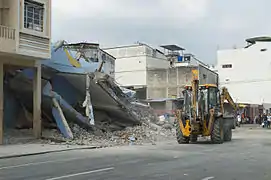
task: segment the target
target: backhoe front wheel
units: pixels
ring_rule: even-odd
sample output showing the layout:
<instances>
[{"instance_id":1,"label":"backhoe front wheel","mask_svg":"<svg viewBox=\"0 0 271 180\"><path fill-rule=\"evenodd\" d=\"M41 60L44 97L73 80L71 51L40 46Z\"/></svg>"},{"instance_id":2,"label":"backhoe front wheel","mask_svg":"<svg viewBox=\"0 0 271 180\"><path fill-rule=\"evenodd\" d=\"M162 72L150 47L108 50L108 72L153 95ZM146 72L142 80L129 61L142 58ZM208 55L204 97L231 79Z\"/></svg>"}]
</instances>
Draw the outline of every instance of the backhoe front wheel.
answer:
<instances>
[{"instance_id":1,"label":"backhoe front wheel","mask_svg":"<svg viewBox=\"0 0 271 180\"><path fill-rule=\"evenodd\" d=\"M181 130L180 125L177 119L175 122L176 131L176 135L177 141L179 144L188 144L189 142L189 137L187 137L183 136L183 134Z\"/></svg>"},{"instance_id":2,"label":"backhoe front wheel","mask_svg":"<svg viewBox=\"0 0 271 180\"><path fill-rule=\"evenodd\" d=\"M222 144L224 142L224 138L223 123L223 119L221 118L216 119L214 121L213 128L211 134L211 142L214 144Z\"/></svg>"}]
</instances>

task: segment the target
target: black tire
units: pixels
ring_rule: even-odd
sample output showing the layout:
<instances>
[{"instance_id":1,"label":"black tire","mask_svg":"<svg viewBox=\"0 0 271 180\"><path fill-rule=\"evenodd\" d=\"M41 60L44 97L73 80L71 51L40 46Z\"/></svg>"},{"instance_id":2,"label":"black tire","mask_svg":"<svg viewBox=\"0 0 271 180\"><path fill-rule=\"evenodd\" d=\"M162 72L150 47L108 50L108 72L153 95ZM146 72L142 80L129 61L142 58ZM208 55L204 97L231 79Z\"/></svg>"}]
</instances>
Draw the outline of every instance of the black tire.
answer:
<instances>
[{"instance_id":1,"label":"black tire","mask_svg":"<svg viewBox=\"0 0 271 180\"><path fill-rule=\"evenodd\" d=\"M232 139L232 131L231 127L227 127L227 125L224 129L224 141L226 142L227 141L231 141Z\"/></svg>"},{"instance_id":2,"label":"black tire","mask_svg":"<svg viewBox=\"0 0 271 180\"><path fill-rule=\"evenodd\" d=\"M233 125L232 129L236 129L236 123L237 125L236 121L238 120L234 119L233 120Z\"/></svg>"},{"instance_id":3,"label":"black tire","mask_svg":"<svg viewBox=\"0 0 271 180\"><path fill-rule=\"evenodd\" d=\"M177 142L180 144L188 144L189 142L189 137L184 137L182 132L178 121L176 119L175 124L176 130L176 134Z\"/></svg>"},{"instance_id":4,"label":"black tire","mask_svg":"<svg viewBox=\"0 0 271 180\"><path fill-rule=\"evenodd\" d=\"M193 143L197 142L198 135L195 135L191 134L190 139L191 142Z\"/></svg>"},{"instance_id":5,"label":"black tire","mask_svg":"<svg viewBox=\"0 0 271 180\"><path fill-rule=\"evenodd\" d=\"M213 128L211 134L211 142L214 144L222 144L224 141L223 125L223 119L221 118L216 119L214 121Z\"/></svg>"}]
</instances>

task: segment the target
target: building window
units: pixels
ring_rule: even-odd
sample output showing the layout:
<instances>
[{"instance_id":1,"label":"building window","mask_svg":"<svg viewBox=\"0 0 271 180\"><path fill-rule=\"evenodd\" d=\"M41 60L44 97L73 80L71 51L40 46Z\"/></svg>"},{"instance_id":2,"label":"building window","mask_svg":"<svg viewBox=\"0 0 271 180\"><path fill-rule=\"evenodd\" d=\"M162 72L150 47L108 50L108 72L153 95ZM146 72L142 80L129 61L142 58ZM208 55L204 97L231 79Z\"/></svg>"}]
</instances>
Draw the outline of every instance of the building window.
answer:
<instances>
[{"instance_id":1,"label":"building window","mask_svg":"<svg viewBox=\"0 0 271 180\"><path fill-rule=\"evenodd\" d=\"M24 7L24 28L31 29L36 31L43 32L44 10L44 4L43 4L29 0L25 0Z\"/></svg>"},{"instance_id":2,"label":"building window","mask_svg":"<svg viewBox=\"0 0 271 180\"><path fill-rule=\"evenodd\" d=\"M184 62L190 62L191 58L191 56L186 56L188 55L184 56Z\"/></svg>"},{"instance_id":3,"label":"building window","mask_svg":"<svg viewBox=\"0 0 271 180\"><path fill-rule=\"evenodd\" d=\"M232 64L225 64L221 66L223 67L221 68L232 68Z\"/></svg>"}]
</instances>

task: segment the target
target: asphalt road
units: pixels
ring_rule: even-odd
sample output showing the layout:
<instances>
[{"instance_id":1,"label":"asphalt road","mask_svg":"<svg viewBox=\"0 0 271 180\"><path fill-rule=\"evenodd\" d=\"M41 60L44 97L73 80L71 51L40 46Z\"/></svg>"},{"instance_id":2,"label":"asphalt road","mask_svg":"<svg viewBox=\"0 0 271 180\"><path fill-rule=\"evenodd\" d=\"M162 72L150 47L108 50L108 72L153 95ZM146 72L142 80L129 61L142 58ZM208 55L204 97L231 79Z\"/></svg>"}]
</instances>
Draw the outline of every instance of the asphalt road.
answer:
<instances>
[{"instance_id":1,"label":"asphalt road","mask_svg":"<svg viewBox=\"0 0 271 180\"><path fill-rule=\"evenodd\" d=\"M154 146L135 146L103 149L91 150L81 150L43 155L0 160L0 180L107 180L125 180L132 179L149 180L153 179L164 180L259 180L271 180L271 160L270 156L271 148L271 130L265 130L258 128L248 129L250 128L240 128L234 134L234 139L232 142L219 145L213 145L206 143L183 145L178 145L175 141L171 141Z\"/></svg>"}]
</instances>

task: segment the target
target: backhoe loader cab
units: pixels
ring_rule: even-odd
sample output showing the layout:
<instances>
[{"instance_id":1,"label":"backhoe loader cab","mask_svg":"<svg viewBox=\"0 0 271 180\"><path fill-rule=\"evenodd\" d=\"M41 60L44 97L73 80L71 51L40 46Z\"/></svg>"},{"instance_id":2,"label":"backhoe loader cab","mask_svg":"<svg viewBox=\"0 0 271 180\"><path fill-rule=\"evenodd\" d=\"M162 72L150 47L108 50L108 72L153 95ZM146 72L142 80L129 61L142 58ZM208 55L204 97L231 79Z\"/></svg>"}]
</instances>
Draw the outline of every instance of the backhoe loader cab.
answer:
<instances>
[{"instance_id":1,"label":"backhoe loader cab","mask_svg":"<svg viewBox=\"0 0 271 180\"><path fill-rule=\"evenodd\" d=\"M197 99L198 99L198 106L199 110L206 114L207 113L209 113L209 110L212 109L218 109L220 106L220 94L218 89L216 85L210 84L206 84L204 85L200 85L199 87L199 91ZM183 109L182 111L188 114L191 112L193 97L192 90L192 86L185 86L185 90L181 93L183 93L184 100Z\"/></svg>"},{"instance_id":2,"label":"backhoe loader cab","mask_svg":"<svg viewBox=\"0 0 271 180\"><path fill-rule=\"evenodd\" d=\"M200 105L204 106L204 109L201 110L204 110L207 114L209 110L215 108L213 109L218 109L220 106L220 95L219 90L217 86L212 84L206 84L204 85L200 85L199 87L200 95L199 99L201 100ZM210 106L209 107L205 107L204 105L206 104Z\"/></svg>"},{"instance_id":3,"label":"backhoe loader cab","mask_svg":"<svg viewBox=\"0 0 271 180\"><path fill-rule=\"evenodd\" d=\"M186 85L183 92L184 103L182 109L176 111L176 131L177 139L178 143L186 143L193 142L197 141L198 136L210 136L212 143L219 144L225 141L230 141L232 134L232 128L231 124L233 124L230 119L223 119L223 103L225 99L231 99L225 88L222 88L222 94L216 85L212 84L208 84L198 85L198 80L193 78L192 85Z\"/></svg>"}]
</instances>

